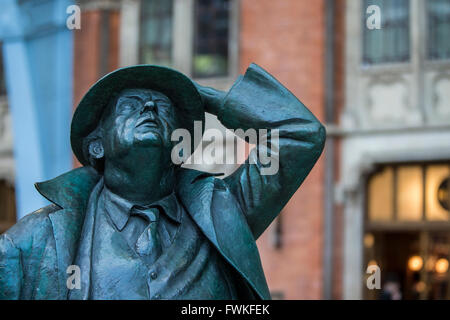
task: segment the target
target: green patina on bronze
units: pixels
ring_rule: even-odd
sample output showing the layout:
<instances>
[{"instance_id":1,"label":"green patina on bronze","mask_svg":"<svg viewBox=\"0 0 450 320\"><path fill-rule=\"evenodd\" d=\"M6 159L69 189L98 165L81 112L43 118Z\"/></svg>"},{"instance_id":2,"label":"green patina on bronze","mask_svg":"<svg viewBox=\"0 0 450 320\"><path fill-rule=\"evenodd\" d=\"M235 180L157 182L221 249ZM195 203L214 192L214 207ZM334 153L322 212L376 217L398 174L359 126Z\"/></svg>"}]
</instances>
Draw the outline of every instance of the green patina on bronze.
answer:
<instances>
[{"instance_id":1,"label":"green patina on bronze","mask_svg":"<svg viewBox=\"0 0 450 320\"><path fill-rule=\"evenodd\" d=\"M255 241L266 229L302 183L321 154L325 140L325 128L304 105L278 81L257 65L252 64L227 93L197 85L179 72L167 68L154 66L136 66L118 70L104 77L91 88L79 105L72 121L71 143L74 153L84 166L48 181L36 184L37 190L53 204L29 214L0 237L0 299L271 299ZM193 132L193 120L204 121L204 110L213 114L229 129L279 129L279 171L273 175L261 175L262 164L246 162L230 176L220 179L206 173L173 166L167 158L168 138L173 124ZM123 209L133 206L148 210L157 208L161 219L159 223L167 228L166 246L158 257L139 256L129 243L152 223L121 215ZM81 288L68 288L66 268L75 264L81 268ZM140 233L126 236L127 224L135 223ZM92 167L90 158L99 159L106 165L99 171ZM143 126L137 124L147 115L156 121ZM105 211L109 199L122 203ZM129 219L123 226L117 227L112 220ZM147 242L160 245L158 236L154 235ZM106 190L110 190L118 197L104 197ZM172 240L170 231L177 230ZM92 136L99 129L102 134Z\"/></svg>"}]
</instances>

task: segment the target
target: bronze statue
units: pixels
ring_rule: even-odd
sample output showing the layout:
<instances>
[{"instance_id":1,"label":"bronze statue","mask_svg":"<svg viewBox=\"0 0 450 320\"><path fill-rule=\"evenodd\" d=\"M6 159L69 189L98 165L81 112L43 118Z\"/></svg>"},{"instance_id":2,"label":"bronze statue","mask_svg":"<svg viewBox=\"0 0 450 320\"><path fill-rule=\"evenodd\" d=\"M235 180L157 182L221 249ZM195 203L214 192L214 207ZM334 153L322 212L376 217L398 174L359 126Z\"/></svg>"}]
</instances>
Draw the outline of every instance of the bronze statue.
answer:
<instances>
[{"instance_id":1,"label":"bronze statue","mask_svg":"<svg viewBox=\"0 0 450 320\"><path fill-rule=\"evenodd\" d=\"M321 154L325 139L325 128L298 99L274 78L257 65L252 64L227 93L198 85L182 74L169 68L148 65L134 66L117 70L100 79L87 93L80 103L72 119L71 144L75 155L84 166L48 181L36 184L38 191L53 203L26 216L0 237L0 298L5 299L271 299L255 242L278 214L304 180ZM230 176L220 179L211 174L182 168L171 161L171 151L174 146L171 135L176 128L184 128L190 132L194 131L194 121L204 121L204 111L212 113L228 128L277 130L279 137L279 169L276 174L264 175L260 170L265 166L258 159L259 146L250 153L249 159ZM71 288L68 278L74 265L80 269L80 284Z\"/></svg>"}]
</instances>

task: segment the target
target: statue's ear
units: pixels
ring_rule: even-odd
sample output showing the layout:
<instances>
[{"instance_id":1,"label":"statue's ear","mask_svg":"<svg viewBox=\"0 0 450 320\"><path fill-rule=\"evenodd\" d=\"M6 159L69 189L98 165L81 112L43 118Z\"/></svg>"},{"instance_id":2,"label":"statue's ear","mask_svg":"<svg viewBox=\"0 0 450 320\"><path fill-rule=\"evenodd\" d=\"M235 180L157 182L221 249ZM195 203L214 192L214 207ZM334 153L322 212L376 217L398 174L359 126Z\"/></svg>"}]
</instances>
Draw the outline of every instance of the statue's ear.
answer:
<instances>
[{"instance_id":1,"label":"statue's ear","mask_svg":"<svg viewBox=\"0 0 450 320\"><path fill-rule=\"evenodd\" d=\"M93 159L98 160L104 157L104 148L100 137L89 142L88 150L90 157L90 159Z\"/></svg>"}]
</instances>

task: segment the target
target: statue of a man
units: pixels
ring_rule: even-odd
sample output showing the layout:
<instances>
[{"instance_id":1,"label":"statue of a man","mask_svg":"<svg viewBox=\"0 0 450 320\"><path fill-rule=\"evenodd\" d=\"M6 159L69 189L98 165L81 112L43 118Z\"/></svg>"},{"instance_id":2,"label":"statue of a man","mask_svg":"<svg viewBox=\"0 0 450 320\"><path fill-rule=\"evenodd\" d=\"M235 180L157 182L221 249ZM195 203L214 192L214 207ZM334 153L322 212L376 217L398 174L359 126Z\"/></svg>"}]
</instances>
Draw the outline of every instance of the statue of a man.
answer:
<instances>
[{"instance_id":1,"label":"statue of a man","mask_svg":"<svg viewBox=\"0 0 450 320\"><path fill-rule=\"evenodd\" d=\"M325 128L296 97L268 73L253 63L227 93L198 85L179 72L164 67L144 65L119 69L105 76L90 89L80 103L73 117L71 129L71 142L74 153L83 166L51 180L36 184L38 190L51 204L26 216L0 237L0 298L7 299L271 299L255 241L271 223L301 184L322 152L325 139ZM231 175L222 180L206 173L182 168L171 160L172 143L171 134L176 128L184 128L193 134L194 121L204 121L204 111L214 114L228 129L278 130L279 169L276 174L265 175L261 172L264 167L259 158L260 144L250 152L249 159ZM265 145L268 154L274 151Z\"/></svg>"}]
</instances>

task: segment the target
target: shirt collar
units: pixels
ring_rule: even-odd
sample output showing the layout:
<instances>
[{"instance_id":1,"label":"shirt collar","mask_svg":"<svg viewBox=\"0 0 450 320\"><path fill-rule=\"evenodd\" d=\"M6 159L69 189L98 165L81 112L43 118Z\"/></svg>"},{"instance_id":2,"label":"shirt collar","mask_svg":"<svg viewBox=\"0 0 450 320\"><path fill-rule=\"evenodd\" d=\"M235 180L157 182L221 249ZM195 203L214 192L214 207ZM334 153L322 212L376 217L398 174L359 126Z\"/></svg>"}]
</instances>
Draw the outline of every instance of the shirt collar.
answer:
<instances>
[{"instance_id":1,"label":"shirt collar","mask_svg":"<svg viewBox=\"0 0 450 320\"><path fill-rule=\"evenodd\" d=\"M103 193L104 197L105 208L112 220L118 230L122 231L129 219L131 209L136 205L131 202L121 197L104 187ZM157 208L168 217L175 222L180 223L181 221L181 209L174 192L170 194L146 207L149 208L153 207Z\"/></svg>"}]
</instances>

